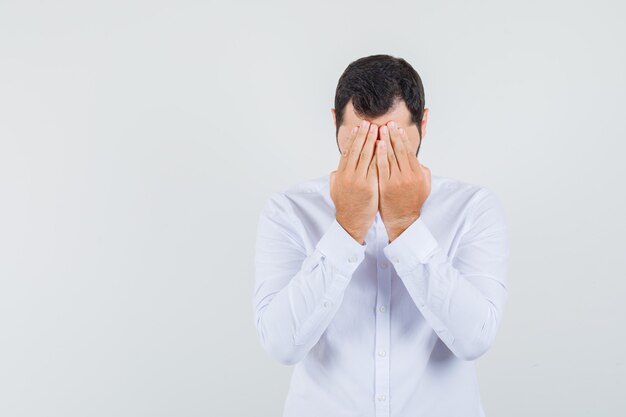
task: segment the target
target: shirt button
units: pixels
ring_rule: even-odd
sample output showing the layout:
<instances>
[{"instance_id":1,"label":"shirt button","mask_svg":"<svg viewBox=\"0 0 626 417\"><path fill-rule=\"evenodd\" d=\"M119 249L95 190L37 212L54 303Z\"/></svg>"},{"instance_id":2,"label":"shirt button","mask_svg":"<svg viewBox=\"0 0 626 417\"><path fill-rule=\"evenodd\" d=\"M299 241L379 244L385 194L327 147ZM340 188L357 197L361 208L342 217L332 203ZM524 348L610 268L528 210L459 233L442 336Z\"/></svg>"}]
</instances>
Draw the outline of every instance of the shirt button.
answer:
<instances>
[{"instance_id":1,"label":"shirt button","mask_svg":"<svg viewBox=\"0 0 626 417\"><path fill-rule=\"evenodd\" d=\"M392 261L397 264L398 262L399 264L399 260L398 258L394 256L393 258L392 256Z\"/></svg>"},{"instance_id":2,"label":"shirt button","mask_svg":"<svg viewBox=\"0 0 626 417\"><path fill-rule=\"evenodd\" d=\"M386 399L386 395L382 394L378 396L378 400L381 401L385 401Z\"/></svg>"},{"instance_id":3,"label":"shirt button","mask_svg":"<svg viewBox=\"0 0 626 417\"><path fill-rule=\"evenodd\" d=\"M383 268L387 268L388 264L386 261L384 261L381 263L381 267Z\"/></svg>"},{"instance_id":4,"label":"shirt button","mask_svg":"<svg viewBox=\"0 0 626 417\"><path fill-rule=\"evenodd\" d=\"M386 351L384 350L380 350L378 353L378 355L382 357L386 356Z\"/></svg>"},{"instance_id":5,"label":"shirt button","mask_svg":"<svg viewBox=\"0 0 626 417\"><path fill-rule=\"evenodd\" d=\"M323 306L325 307L329 307L331 304L332 303L328 300L326 300L323 302Z\"/></svg>"},{"instance_id":6,"label":"shirt button","mask_svg":"<svg viewBox=\"0 0 626 417\"><path fill-rule=\"evenodd\" d=\"M379 308L380 313L381 312L384 312L386 310L385 306L381 305Z\"/></svg>"},{"instance_id":7,"label":"shirt button","mask_svg":"<svg viewBox=\"0 0 626 417\"><path fill-rule=\"evenodd\" d=\"M355 263L357 261L357 257L355 256L350 256L348 259L349 262L351 263Z\"/></svg>"}]
</instances>

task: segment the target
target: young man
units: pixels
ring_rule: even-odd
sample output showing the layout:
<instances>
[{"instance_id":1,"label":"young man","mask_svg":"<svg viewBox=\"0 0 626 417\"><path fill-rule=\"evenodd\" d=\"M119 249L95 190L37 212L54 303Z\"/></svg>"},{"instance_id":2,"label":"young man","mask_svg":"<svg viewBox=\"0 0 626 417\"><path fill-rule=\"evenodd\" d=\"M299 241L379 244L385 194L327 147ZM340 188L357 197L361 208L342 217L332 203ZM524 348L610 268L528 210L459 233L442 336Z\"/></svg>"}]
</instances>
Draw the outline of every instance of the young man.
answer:
<instances>
[{"instance_id":1,"label":"young man","mask_svg":"<svg viewBox=\"0 0 626 417\"><path fill-rule=\"evenodd\" d=\"M484 417L474 362L490 348L500 325L507 296L506 277L509 252L505 212L494 192L484 187L437 175L418 162L417 155L426 130L428 109L424 107L424 90L418 73L404 60L383 54L359 59L348 66L338 82L333 113L340 158L338 168L330 174L301 183L271 195L259 218L256 245L256 279L253 299L254 321L262 347L279 363L295 366L284 408L284 417L403 416L422 417Z\"/></svg>"}]
</instances>

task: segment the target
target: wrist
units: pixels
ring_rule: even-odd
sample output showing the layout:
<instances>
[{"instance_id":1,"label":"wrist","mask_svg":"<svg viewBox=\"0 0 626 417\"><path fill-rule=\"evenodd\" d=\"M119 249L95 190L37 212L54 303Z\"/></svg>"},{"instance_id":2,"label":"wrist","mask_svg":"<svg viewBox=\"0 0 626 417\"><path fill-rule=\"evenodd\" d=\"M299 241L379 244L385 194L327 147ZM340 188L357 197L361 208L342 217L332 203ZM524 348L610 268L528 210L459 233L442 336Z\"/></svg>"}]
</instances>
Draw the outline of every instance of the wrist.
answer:
<instances>
[{"instance_id":1,"label":"wrist","mask_svg":"<svg viewBox=\"0 0 626 417\"><path fill-rule=\"evenodd\" d=\"M336 217L337 222L341 225L344 230L357 242L362 245L365 243L365 238L366 234L362 232L362 228L353 227L348 223L343 221L338 217Z\"/></svg>"},{"instance_id":2,"label":"wrist","mask_svg":"<svg viewBox=\"0 0 626 417\"><path fill-rule=\"evenodd\" d=\"M420 217L420 213L416 215L399 220L394 221L393 223L386 228L389 239L389 244L394 240L408 228L412 224Z\"/></svg>"}]
</instances>

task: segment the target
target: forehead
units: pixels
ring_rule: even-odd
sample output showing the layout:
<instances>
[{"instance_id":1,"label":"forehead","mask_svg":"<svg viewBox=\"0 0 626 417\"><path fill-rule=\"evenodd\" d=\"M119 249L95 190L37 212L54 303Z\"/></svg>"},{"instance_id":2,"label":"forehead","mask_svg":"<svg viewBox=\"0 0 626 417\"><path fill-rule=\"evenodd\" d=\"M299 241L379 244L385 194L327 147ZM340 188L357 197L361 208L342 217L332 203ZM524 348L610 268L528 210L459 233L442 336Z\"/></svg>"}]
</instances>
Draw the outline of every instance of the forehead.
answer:
<instances>
[{"instance_id":1,"label":"forehead","mask_svg":"<svg viewBox=\"0 0 626 417\"><path fill-rule=\"evenodd\" d=\"M352 100L349 100L346 106L343 119L343 125L356 126L364 119L369 121L369 122L380 126L387 123L392 120L396 122L401 127L410 125L412 122L412 116L404 101L405 100L399 100L386 114L373 119L366 117L362 118L357 115L352 104Z\"/></svg>"}]
</instances>

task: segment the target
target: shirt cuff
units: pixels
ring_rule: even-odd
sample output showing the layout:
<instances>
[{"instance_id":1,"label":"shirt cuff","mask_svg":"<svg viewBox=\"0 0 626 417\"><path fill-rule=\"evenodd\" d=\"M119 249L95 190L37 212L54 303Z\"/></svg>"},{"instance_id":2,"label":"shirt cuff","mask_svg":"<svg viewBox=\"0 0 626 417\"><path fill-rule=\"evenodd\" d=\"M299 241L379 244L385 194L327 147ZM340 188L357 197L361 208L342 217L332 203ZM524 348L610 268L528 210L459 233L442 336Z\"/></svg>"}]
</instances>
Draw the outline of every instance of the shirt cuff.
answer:
<instances>
[{"instance_id":1,"label":"shirt cuff","mask_svg":"<svg viewBox=\"0 0 626 417\"><path fill-rule=\"evenodd\" d=\"M331 264L349 278L365 257L365 250L367 246L367 242L362 245L347 232L335 218L330 226L315 247L331 262Z\"/></svg>"},{"instance_id":2,"label":"shirt cuff","mask_svg":"<svg viewBox=\"0 0 626 417\"><path fill-rule=\"evenodd\" d=\"M429 258L440 249L438 243L420 216L406 229L397 237L383 249L385 256L393 263L395 268L399 275L414 269L421 263L427 263Z\"/></svg>"}]
</instances>

